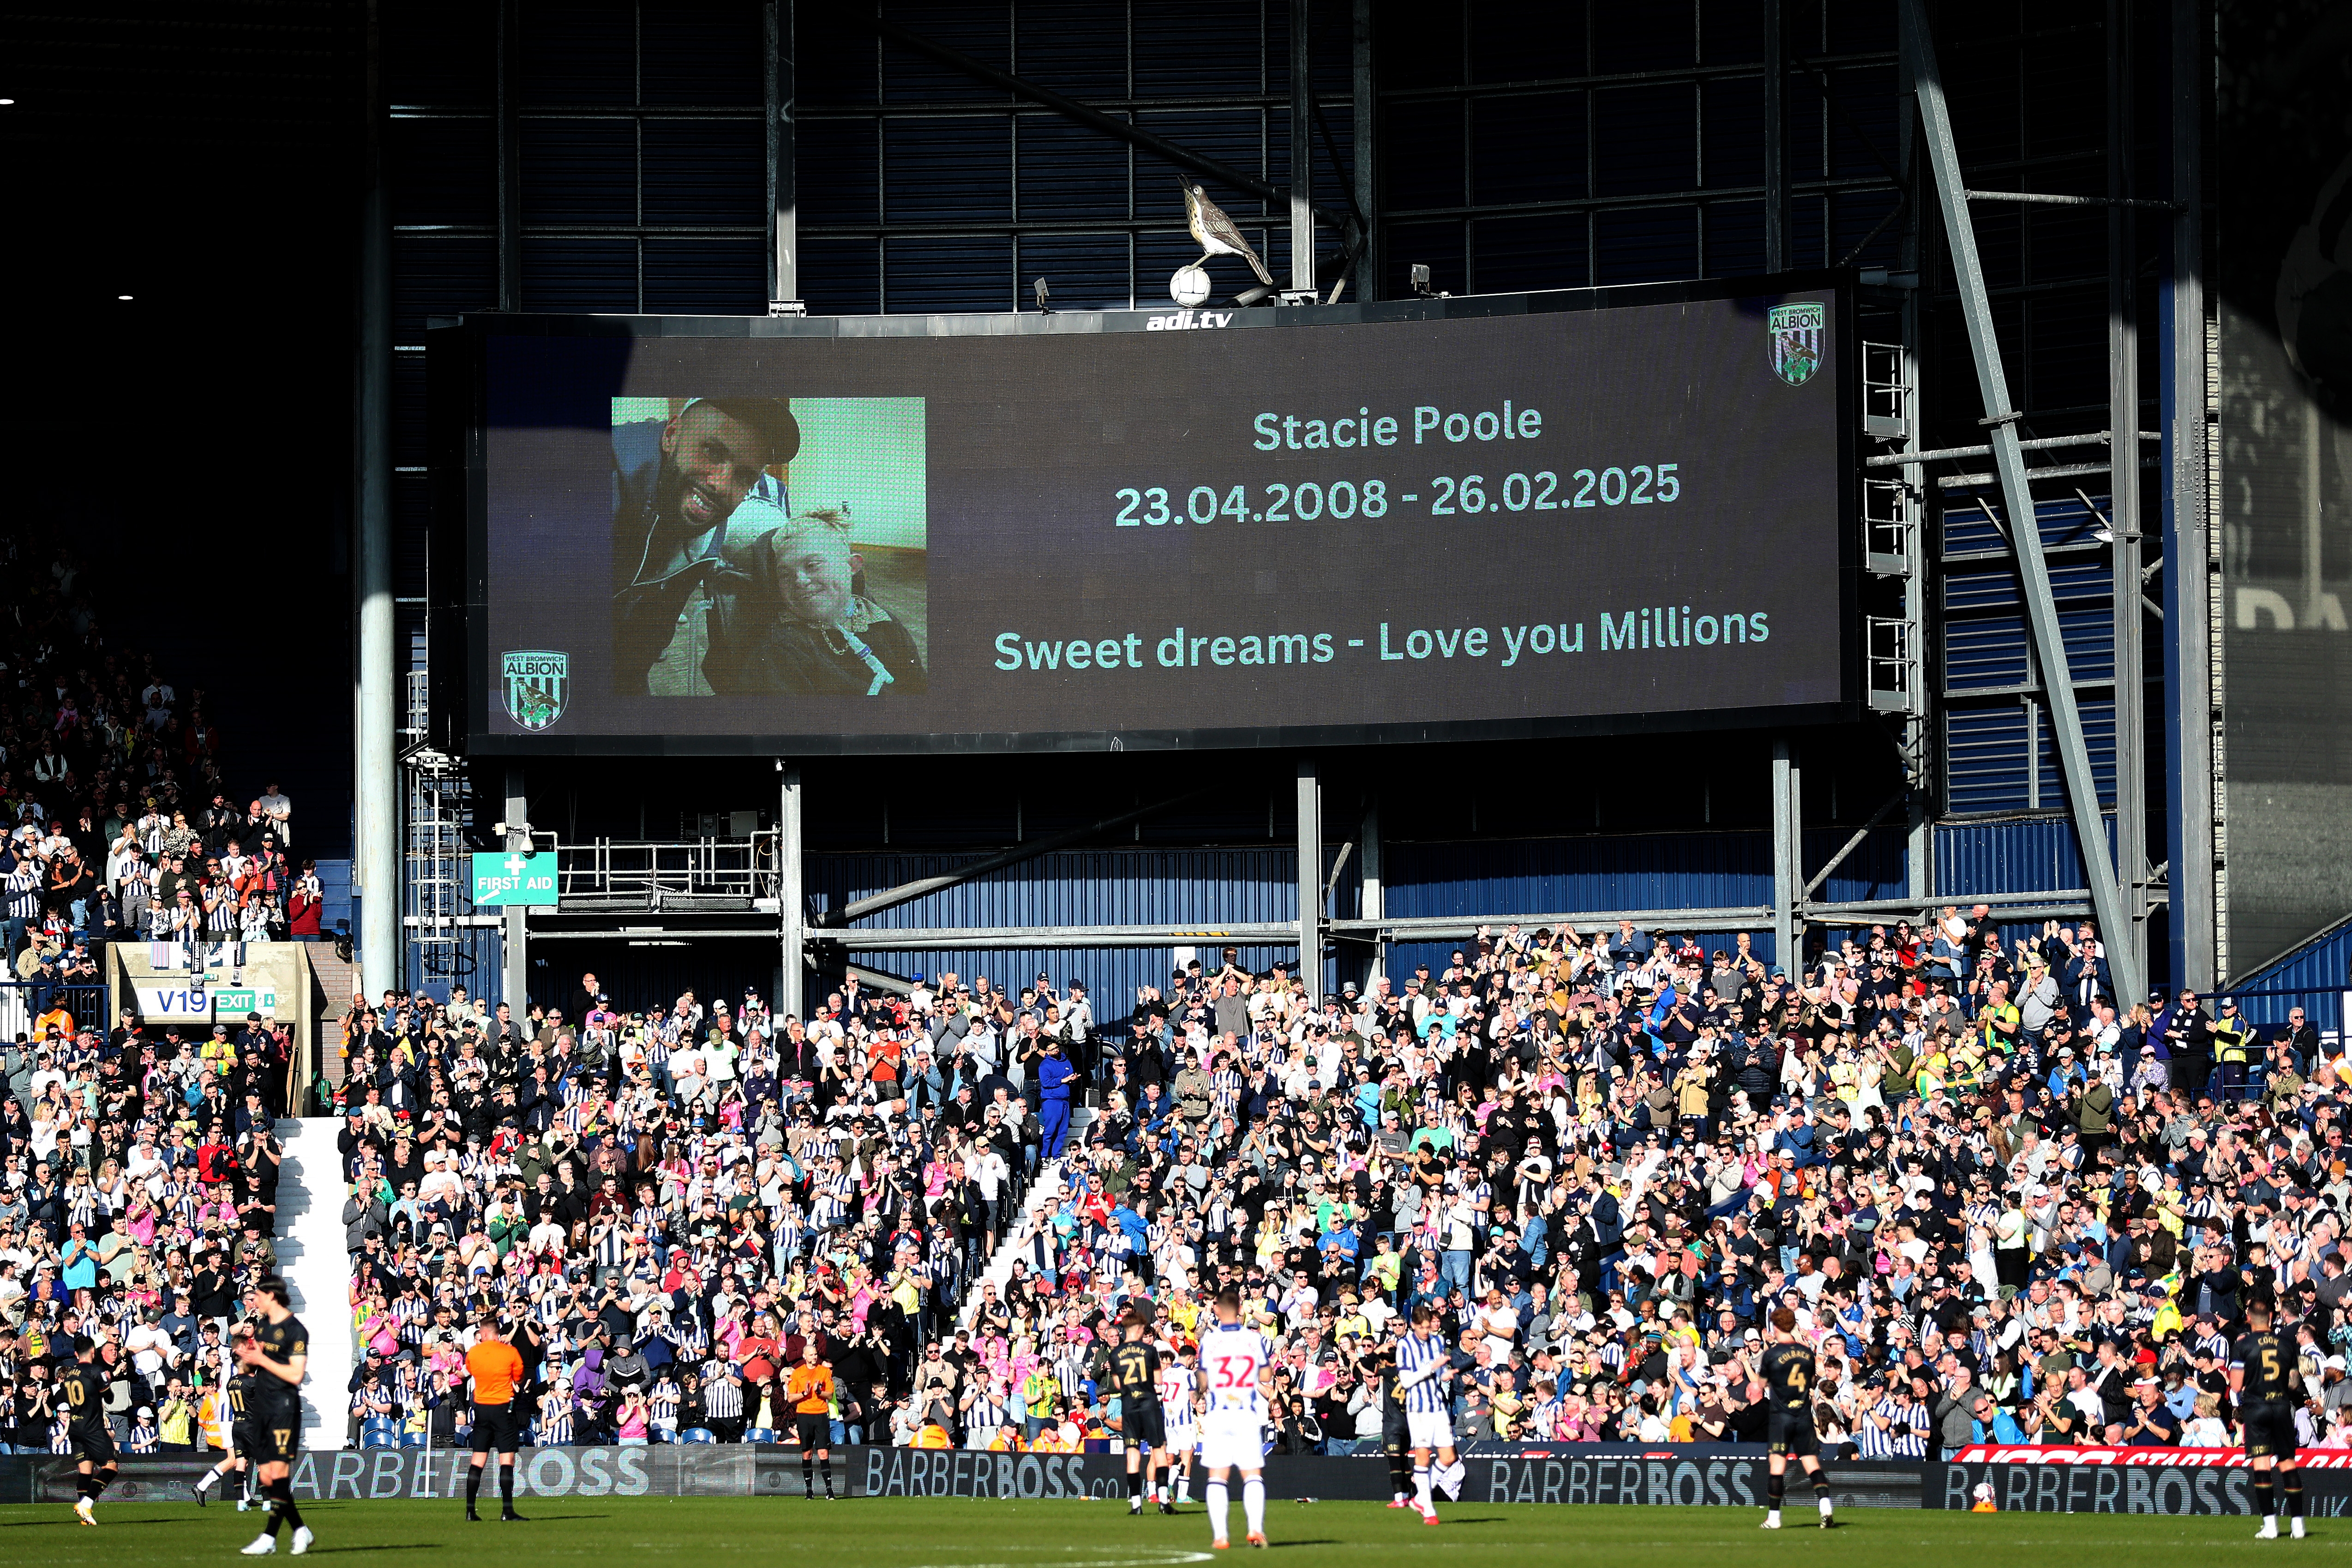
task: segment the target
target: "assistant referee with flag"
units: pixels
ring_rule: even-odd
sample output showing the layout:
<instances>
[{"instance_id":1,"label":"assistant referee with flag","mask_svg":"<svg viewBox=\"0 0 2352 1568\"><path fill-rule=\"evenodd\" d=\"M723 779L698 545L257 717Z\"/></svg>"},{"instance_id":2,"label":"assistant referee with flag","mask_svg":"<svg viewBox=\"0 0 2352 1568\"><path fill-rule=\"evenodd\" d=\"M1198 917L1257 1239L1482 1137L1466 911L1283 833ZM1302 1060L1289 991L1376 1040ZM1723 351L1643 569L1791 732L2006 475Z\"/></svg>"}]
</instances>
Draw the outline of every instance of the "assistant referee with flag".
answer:
<instances>
[{"instance_id":1,"label":"assistant referee with flag","mask_svg":"<svg viewBox=\"0 0 2352 1568\"><path fill-rule=\"evenodd\" d=\"M466 1519L478 1522L477 1501L486 1463L494 1449L499 1457L502 1521L520 1521L523 1518L514 1509L515 1468L521 1421L514 1402L525 1368L518 1350L502 1338L497 1317L486 1313L479 1321L476 1342L465 1358L472 1385L471 1466L467 1474Z\"/></svg>"}]
</instances>

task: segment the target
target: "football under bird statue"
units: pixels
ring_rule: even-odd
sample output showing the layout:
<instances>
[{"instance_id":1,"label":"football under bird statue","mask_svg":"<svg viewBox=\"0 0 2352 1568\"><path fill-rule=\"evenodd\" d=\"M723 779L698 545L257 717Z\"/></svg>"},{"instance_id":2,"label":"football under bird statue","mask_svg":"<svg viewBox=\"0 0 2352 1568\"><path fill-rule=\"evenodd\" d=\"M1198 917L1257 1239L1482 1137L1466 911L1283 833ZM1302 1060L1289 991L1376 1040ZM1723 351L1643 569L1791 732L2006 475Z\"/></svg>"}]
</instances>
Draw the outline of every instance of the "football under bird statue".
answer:
<instances>
[{"instance_id":1,"label":"football under bird statue","mask_svg":"<svg viewBox=\"0 0 2352 1568\"><path fill-rule=\"evenodd\" d=\"M1271 286L1274 279L1231 217L1207 198L1201 184L1192 181L1179 181L1184 195L1190 232L1204 247L1202 257L1184 270L1196 270L1214 255L1235 255L1245 260L1262 283Z\"/></svg>"}]
</instances>

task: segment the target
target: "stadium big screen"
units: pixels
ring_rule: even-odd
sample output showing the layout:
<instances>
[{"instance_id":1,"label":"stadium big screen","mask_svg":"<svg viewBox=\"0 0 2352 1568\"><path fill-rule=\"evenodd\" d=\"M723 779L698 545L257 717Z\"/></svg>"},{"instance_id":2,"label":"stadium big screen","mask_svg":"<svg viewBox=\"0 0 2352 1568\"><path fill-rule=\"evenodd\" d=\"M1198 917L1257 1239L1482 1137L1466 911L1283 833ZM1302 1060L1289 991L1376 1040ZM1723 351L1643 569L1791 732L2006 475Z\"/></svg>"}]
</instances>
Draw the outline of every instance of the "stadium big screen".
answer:
<instances>
[{"instance_id":1,"label":"stadium big screen","mask_svg":"<svg viewBox=\"0 0 2352 1568\"><path fill-rule=\"evenodd\" d=\"M431 334L436 421L465 440L438 508L467 525L463 593L436 593L467 637L467 743L481 752L837 752L1259 744L1450 739L1816 720L1849 714L1854 675L1852 330L1839 280L1824 276L1728 288L1649 288L1307 310L1201 309L1011 317L813 320L475 317Z\"/></svg>"}]
</instances>

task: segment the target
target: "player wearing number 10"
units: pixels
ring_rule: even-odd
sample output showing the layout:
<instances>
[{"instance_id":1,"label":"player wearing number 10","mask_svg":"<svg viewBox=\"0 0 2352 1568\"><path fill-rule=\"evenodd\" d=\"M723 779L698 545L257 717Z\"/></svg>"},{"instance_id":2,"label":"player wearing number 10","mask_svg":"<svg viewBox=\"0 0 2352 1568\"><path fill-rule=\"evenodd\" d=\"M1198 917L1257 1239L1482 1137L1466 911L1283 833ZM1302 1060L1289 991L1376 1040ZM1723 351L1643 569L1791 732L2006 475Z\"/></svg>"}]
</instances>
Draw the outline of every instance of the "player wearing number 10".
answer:
<instances>
[{"instance_id":1,"label":"player wearing number 10","mask_svg":"<svg viewBox=\"0 0 2352 1568\"><path fill-rule=\"evenodd\" d=\"M1264 1531L1265 1496L1263 1476L1264 1430L1270 1390L1272 1353L1265 1336L1255 1328L1241 1324L1239 1292L1228 1288L1215 1299L1215 1323L1200 1336L1199 1357L1206 1407L1201 1420L1202 1458L1205 1482L1204 1496L1213 1529L1213 1549L1228 1549L1228 1477L1234 1469L1242 1472L1248 1544L1262 1548L1268 1545Z\"/></svg>"}]
</instances>

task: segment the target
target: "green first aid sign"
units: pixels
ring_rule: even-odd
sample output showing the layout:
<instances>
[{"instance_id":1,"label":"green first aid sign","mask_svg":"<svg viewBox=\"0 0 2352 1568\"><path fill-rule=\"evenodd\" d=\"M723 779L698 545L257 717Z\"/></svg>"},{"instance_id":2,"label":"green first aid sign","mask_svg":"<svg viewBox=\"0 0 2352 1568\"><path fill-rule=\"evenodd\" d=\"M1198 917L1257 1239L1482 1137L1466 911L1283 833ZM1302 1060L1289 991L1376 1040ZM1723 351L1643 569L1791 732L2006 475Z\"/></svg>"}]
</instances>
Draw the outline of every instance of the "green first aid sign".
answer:
<instances>
[{"instance_id":1,"label":"green first aid sign","mask_svg":"<svg viewBox=\"0 0 2352 1568\"><path fill-rule=\"evenodd\" d=\"M500 906L555 906L559 903L557 858L553 851L528 855L518 851L478 853L472 855L473 902L477 908Z\"/></svg>"}]
</instances>

